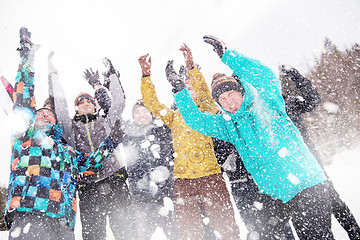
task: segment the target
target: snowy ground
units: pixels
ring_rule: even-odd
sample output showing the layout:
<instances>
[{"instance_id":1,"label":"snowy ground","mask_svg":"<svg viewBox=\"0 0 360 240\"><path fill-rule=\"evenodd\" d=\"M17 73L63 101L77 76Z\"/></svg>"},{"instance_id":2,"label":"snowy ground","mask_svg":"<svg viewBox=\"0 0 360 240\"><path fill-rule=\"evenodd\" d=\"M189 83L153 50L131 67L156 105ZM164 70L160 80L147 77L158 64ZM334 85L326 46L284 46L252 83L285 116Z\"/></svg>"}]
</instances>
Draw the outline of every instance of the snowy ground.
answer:
<instances>
[{"instance_id":1,"label":"snowy ground","mask_svg":"<svg viewBox=\"0 0 360 240\"><path fill-rule=\"evenodd\" d=\"M360 169L360 147L354 150L350 150L334 156L332 165L326 167L327 172L333 181L335 187L344 201L345 201L352 211L359 223L360 220L360 201L358 200L360 196L360 189L357 185L360 181L360 177L359 173ZM339 240L348 239L347 234L336 221L333 217L333 230L335 237L335 239ZM165 240L161 229L157 229L152 238L152 240ZM76 240L82 240L81 233L81 226L78 218L75 232L76 236ZM239 221L239 216L237 216L239 223L241 234L241 239L246 239L246 230L240 220ZM8 232L0 232L0 240L8 239ZM112 240L114 239L109 229L109 235L108 240Z\"/></svg>"}]
</instances>

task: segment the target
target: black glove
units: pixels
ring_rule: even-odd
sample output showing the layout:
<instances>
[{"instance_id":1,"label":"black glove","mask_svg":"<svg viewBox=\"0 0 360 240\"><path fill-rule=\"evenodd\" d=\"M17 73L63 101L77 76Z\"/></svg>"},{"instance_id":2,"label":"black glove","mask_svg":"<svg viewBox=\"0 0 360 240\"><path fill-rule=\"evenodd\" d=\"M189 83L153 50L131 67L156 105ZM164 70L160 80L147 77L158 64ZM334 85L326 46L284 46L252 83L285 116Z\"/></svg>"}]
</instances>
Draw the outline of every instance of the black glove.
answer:
<instances>
[{"instance_id":1,"label":"black glove","mask_svg":"<svg viewBox=\"0 0 360 240\"><path fill-rule=\"evenodd\" d=\"M213 50L218 54L220 58L222 58L225 51L226 47L225 43L223 42L219 39L215 37L210 35L207 35L203 37L203 41L204 39L205 43L207 43L213 46L214 49Z\"/></svg>"},{"instance_id":2,"label":"black glove","mask_svg":"<svg viewBox=\"0 0 360 240\"><path fill-rule=\"evenodd\" d=\"M32 49L31 34L26 27L22 27L19 32L20 36L20 48L17 48L17 51L19 51L21 59L22 58L27 58L30 51Z\"/></svg>"},{"instance_id":3,"label":"black glove","mask_svg":"<svg viewBox=\"0 0 360 240\"><path fill-rule=\"evenodd\" d=\"M104 79L104 86L109 89L110 85L110 75L115 74L119 80L120 76L120 73L114 69L112 62L106 57L103 60L103 62L105 66L107 69L107 71L103 73Z\"/></svg>"},{"instance_id":4,"label":"black glove","mask_svg":"<svg viewBox=\"0 0 360 240\"><path fill-rule=\"evenodd\" d=\"M121 120L119 119L117 119L114 124L113 128L112 128L109 136L114 144L116 143L116 144L120 142L124 137L124 132L122 128Z\"/></svg>"},{"instance_id":5,"label":"black glove","mask_svg":"<svg viewBox=\"0 0 360 240\"><path fill-rule=\"evenodd\" d=\"M292 80L295 80L301 76L301 75L298 70L292 67L286 65L282 65L281 68L281 73L283 76Z\"/></svg>"},{"instance_id":6,"label":"black glove","mask_svg":"<svg viewBox=\"0 0 360 240\"><path fill-rule=\"evenodd\" d=\"M172 90L175 94L176 93L182 90L186 87L184 81L185 76L186 72L185 68L183 65L180 67L179 74L174 70L173 64L173 60L169 60L168 62L165 70L167 79L170 84L171 84L173 88Z\"/></svg>"},{"instance_id":7,"label":"black glove","mask_svg":"<svg viewBox=\"0 0 360 240\"><path fill-rule=\"evenodd\" d=\"M83 78L84 77L89 84L93 87L98 84L101 84L99 79L99 75L98 71L94 72L93 71L90 67L90 70L88 69L87 68L84 72Z\"/></svg>"}]
</instances>

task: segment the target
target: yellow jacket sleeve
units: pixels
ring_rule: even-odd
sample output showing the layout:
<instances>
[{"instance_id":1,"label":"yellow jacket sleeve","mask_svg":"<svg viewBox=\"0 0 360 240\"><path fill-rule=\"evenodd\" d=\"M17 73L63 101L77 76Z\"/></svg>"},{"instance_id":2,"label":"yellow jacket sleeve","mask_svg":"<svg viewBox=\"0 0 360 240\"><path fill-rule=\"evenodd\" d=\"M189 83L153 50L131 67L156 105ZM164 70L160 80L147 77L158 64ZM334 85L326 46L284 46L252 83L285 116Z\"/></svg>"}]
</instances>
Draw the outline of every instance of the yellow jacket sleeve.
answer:
<instances>
[{"instance_id":1,"label":"yellow jacket sleeve","mask_svg":"<svg viewBox=\"0 0 360 240\"><path fill-rule=\"evenodd\" d=\"M198 106L200 111L203 112L207 112L211 113L216 114L217 110L218 110L214 100L213 99L209 88L202 73L198 70L199 69L195 67L191 70L187 72L190 78L190 82L192 86L196 93L197 98L195 101Z\"/></svg>"},{"instance_id":2,"label":"yellow jacket sleeve","mask_svg":"<svg viewBox=\"0 0 360 240\"><path fill-rule=\"evenodd\" d=\"M172 124L174 116L174 111L163 104L159 102L159 101L156 94L155 88L151 80L151 76L146 76L148 77L143 77L141 80L141 92L144 105L159 119L163 121L165 125L171 127L170 125Z\"/></svg>"}]
</instances>

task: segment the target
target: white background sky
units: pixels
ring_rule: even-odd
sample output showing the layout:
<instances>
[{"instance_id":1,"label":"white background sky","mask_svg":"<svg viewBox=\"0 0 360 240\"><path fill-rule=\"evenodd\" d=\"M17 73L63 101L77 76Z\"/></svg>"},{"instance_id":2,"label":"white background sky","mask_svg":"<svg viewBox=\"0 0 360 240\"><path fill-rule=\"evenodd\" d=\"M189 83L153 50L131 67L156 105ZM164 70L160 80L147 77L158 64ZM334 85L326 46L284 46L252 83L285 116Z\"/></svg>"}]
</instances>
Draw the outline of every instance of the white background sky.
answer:
<instances>
[{"instance_id":1,"label":"white background sky","mask_svg":"<svg viewBox=\"0 0 360 240\"><path fill-rule=\"evenodd\" d=\"M279 65L284 64L292 65L304 73L322 51L325 37L327 37L341 49L350 48L355 42L360 43L360 0L354 0L210 0L154 0L150 1L140 0L123 1L119 0L64 0L60 1L48 0L0 0L0 73L13 83L15 78L20 55L14 50L19 46L19 30L23 25L32 32L32 41L41 45L36 58L35 68L36 72L35 82L38 105L42 105L47 93L47 55L51 50L55 52L54 61L69 102L71 113L74 99L80 91L93 92L82 76L84 70L90 66L103 72L102 57L109 57L116 69L120 71L121 78L128 101L124 116L129 117L130 110L134 102L141 97L140 92L141 71L137 60L139 56L148 53L152 56L152 76L160 100L170 107L172 101L170 85L166 81L164 70L168 59L174 59L176 68L183 64L183 57L178 49L184 41L193 51L195 62L199 63L209 84L213 73L222 72L230 74L230 70L222 64L210 46L202 41L202 37L207 34L217 36L226 42L229 48L238 50L267 64L277 73ZM3 164L0 174L0 184L7 183L10 152L9 136L11 122L0 108L0 151Z\"/></svg>"}]
</instances>

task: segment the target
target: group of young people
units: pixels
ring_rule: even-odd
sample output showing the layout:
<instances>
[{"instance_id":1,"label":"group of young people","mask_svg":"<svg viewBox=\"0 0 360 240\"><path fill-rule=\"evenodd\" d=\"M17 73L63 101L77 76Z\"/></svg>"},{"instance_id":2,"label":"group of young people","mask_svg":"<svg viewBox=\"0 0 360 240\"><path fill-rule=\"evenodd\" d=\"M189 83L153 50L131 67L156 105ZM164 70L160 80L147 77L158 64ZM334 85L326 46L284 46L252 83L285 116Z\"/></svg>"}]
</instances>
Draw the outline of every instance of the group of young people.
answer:
<instances>
[{"instance_id":1,"label":"group of young people","mask_svg":"<svg viewBox=\"0 0 360 240\"><path fill-rule=\"evenodd\" d=\"M288 222L291 221L298 237L302 239L334 239L331 229L332 212L349 234L350 239L360 239L360 229L353 215L337 193L296 125L292 115L299 117L301 112L310 111L319 104L318 94L309 81L292 68L282 67L282 76L292 80L302 93L302 98L283 96L280 81L272 70L260 62L228 48L223 42L212 36L205 36L204 41L211 45L220 58L233 72L232 76L216 73L209 88L199 68L194 62L190 48L185 43L180 49L184 56L185 64L178 73L174 69L172 60L167 63L165 74L174 94L175 104L170 108L159 102L151 77L151 58L148 54L138 57L142 75L141 82L141 99L134 104L132 110L133 121L123 121L122 114L126 99L120 80L120 73L116 71L110 60L105 58L104 62L107 67L102 85L98 71L86 69L83 76L95 91L95 98L87 93L80 93L75 100L75 115L68 127L58 112L56 100L50 96L42 108L36 109L34 91L34 71L32 67L36 46L31 41L31 35L25 27L20 32L20 55L21 59L14 89L14 113L27 124L15 131L12 138L12 152L8 199L5 212L7 222L10 228L9 239L68 239L74 239L74 227L78 192L83 239L106 239L106 222L108 217L114 239L150 239L157 227L161 227L167 239L240 239L239 229L236 222L234 208L231 202L231 194L249 233L247 239L295 239ZM223 173L227 173L232 193L228 191ZM291 110L297 110L298 114L290 114ZM63 132L72 136L62 136Z\"/></svg>"}]
</instances>

